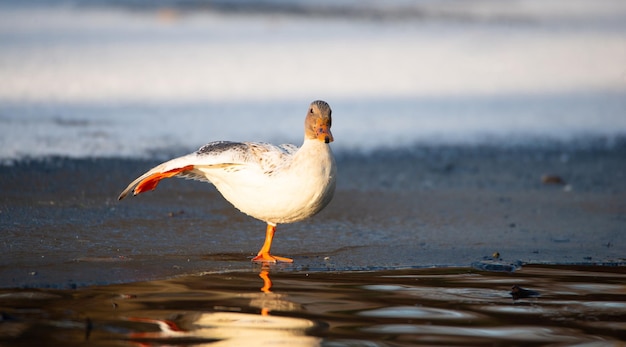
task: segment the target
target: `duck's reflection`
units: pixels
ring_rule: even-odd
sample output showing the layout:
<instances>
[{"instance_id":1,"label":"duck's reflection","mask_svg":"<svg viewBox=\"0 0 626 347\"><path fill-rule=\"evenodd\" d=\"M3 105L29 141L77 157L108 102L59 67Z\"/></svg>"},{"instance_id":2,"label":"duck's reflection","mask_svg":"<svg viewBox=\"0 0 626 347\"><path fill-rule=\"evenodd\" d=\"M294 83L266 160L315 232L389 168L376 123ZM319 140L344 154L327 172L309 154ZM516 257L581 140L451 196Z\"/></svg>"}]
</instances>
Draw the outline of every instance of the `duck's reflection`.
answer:
<instances>
[{"instance_id":1,"label":"duck's reflection","mask_svg":"<svg viewBox=\"0 0 626 347\"><path fill-rule=\"evenodd\" d=\"M263 281L263 286L261 289L262 292L268 294L272 293L270 289L271 289L272 285L271 279L269 277L269 271L266 265L264 265L259 275L259 276ZM261 307L261 315L264 316L269 316L269 308L267 307Z\"/></svg>"},{"instance_id":2,"label":"duck's reflection","mask_svg":"<svg viewBox=\"0 0 626 347\"><path fill-rule=\"evenodd\" d=\"M271 289L272 285L271 279L269 277L269 269L267 266L263 266L263 267L260 272L259 276L263 281L264 284L261 290L264 293L271 293Z\"/></svg>"},{"instance_id":3,"label":"duck's reflection","mask_svg":"<svg viewBox=\"0 0 626 347\"><path fill-rule=\"evenodd\" d=\"M271 292L272 285L269 268L264 265L258 276L264 281L259 293L243 294L250 297L249 308L260 309L260 314L233 312L198 312L180 315L175 321L170 320L138 317L129 318L130 321L152 324L157 327L158 331L135 333L131 334L130 339L142 346L145 342L165 342L170 343L174 340L195 341L194 345L219 346L258 346L273 345L296 346L320 346L321 339L306 335L307 331L315 327L315 323L307 319L271 315L272 310L286 312L299 310L301 306L288 300L286 295ZM177 322L181 325L186 327L182 329Z\"/></svg>"}]
</instances>

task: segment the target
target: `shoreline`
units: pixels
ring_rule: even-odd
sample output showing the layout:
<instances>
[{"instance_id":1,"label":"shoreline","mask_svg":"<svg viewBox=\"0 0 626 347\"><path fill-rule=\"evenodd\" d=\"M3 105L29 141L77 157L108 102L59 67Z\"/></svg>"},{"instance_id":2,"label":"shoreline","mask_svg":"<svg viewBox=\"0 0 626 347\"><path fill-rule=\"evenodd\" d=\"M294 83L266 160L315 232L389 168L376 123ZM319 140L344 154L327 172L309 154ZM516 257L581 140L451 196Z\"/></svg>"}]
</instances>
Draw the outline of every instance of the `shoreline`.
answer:
<instances>
[{"instance_id":1,"label":"shoreline","mask_svg":"<svg viewBox=\"0 0 626 347\"><path fill-rule=\"evenodd\" d=\"M558 146L538 148L499 148L495 146L421 146L400 150L380 150L367 154L341 153L337 156L339 175L336 195L330 205L318 215L304 222L278 226L274 249L277 254L294 257L296 263L274 266L281 271L347 271L434 267L471 267L477 264L610 265L623 266L626 262L622 250L626 248L626 161L626 146L619 142L612 147L571 148ZM129 181L159 162L153 160L104 158L88 159L49 158L41 160L26 160L0 166L0 220L2 253L6 255L0 263L0 287L36 287L69 288L100 284L135 282L208 272L251 271L261 267L249 262L263 242L264 224L235 210L210 184L183 180L166 180L153 192L119 202L116 197ZM542 183L545 174L560 178L560 182ZM501 260L493 262L490 258L497 251Z\"/></svg>"}]
</instances>

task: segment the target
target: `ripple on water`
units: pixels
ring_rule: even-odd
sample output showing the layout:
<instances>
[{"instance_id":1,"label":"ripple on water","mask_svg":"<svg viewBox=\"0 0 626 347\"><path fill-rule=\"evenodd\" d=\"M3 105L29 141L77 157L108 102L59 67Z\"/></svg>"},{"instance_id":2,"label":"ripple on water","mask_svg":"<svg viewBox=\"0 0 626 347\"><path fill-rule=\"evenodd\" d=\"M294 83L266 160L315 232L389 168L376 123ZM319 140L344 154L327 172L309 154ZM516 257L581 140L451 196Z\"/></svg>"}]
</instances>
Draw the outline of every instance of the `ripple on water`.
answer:
<instances>
[{"instance_id":1,"label":"ripple on water","mask_svg":"<svg viewBox=\"0 0 626 347\"><path fill-rule=\"evenodd\" d=\"M410 306L397 306L393 307L387 307L371 310L364 311L359 313L360 315L368 317L391 318L398 318L432 320L477 320L481 318L481 315L464 311L426 307Z\"/></svg>"},{"instance_id":2,"label":"ripple on water","mask_svg":"<svg viewBox=\"0 0 626 347\"><path fill-rule=\"evenodd\" d=\"M449 301L470 303L475 302L490 302L499 298L509 298L511 297L508 291L484 288L458 287L454 288L446 287L416 286L380 285L365 285L363 289L374 291L379 291L397 294L401 293L405 295L417 297L424 299L449 302Z\"/></svg>"},{"instance_id":3,"label":"ripple on water","mask_svg":"<svg viewBox=\"0 0 626 347\"><path fill-rule=\"evenodd\" d=\"M622 283L624 268L598 269L604 273L599 276L589 267L577 272L577 267L558 268L528 266L514 273L477 272L469 269L423 269L370 272L298 272L279 268L227 273L212 273L160 281L83 288L75 290L0 289L0 342L14 345L39 345L40 341L47 341L49 346L125 346L150 345L186 346L193 345L222 346L255 346L259 345L352 347L356 346L467 345L521 345L616 346L626 340L626 295ZM513 299L511 292L512 285L521 285L542 295Z\"/></svg>"},{"instance_id":4,"label":"ripple on water","mask_svg":"<svg viewBox=\"0 0 626 347\"><path fill-rule=\"evenodd\" d=\"M575 336L578 332L573 329L547 328L539 327L518 326L510 327L466 327L433 325L393 324L373 325L362 330L366 332L381 334L403 334L420 335L420 341L429 340L428 336L460 337L477 339L485 341L495 341L493 340L524 342L570 342L579 341L579 338ZM442 338L436 338L438 341Z\"/></svg>"}]
</instances>

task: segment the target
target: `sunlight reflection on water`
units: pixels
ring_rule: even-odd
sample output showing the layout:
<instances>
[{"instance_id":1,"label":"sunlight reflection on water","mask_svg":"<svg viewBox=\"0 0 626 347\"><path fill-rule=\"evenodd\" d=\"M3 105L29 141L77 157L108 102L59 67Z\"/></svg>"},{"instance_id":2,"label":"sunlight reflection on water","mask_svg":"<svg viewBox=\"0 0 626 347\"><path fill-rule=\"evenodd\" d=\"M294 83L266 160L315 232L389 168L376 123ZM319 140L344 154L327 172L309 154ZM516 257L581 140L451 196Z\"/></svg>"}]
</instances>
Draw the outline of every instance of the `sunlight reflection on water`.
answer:
<instances>
[{"instance_id":1,"label":"sunlight reflection on water","mask_svg":"<svg viewBox=\"0 0 626 347\"><path fill-rule=\"evenodd\" d=\"M309 320L289 317L280 317L246 313L224 312L215 312L211 313L193 314L189 317L184 317L185 320L190 319L193 327L189 330L184 330L171 321L141 318L132 318L128 320L150 323L158 326L160 330L156 332L131 333L129 337L130 341L166 340L175 342L177 340L189 340L206 342L213 346L239 346L262 345L309 346L318 346L320 342L319 338L306 335L306 330L314 326L313 322Z\"/></svg>"}]
</instances>

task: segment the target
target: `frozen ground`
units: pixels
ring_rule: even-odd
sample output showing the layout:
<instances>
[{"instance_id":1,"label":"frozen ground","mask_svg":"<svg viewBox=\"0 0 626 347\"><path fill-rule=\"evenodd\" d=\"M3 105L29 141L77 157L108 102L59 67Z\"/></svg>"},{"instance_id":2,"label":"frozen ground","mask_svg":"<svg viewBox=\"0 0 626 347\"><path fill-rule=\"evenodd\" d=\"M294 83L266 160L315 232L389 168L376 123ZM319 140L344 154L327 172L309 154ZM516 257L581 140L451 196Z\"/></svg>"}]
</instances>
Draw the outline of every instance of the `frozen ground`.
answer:
<instances>
[{"instance_id":1,"label":"frozen ground","mask_svg":"<svg viewBox=\"0 0 626 347\"><path fill-rule=\"evenodd\" d=\"M335 150L369 150L381 147L400 147L416 143L527 143L540 139L575 140L591 136L610 140L626 132L626 3L619 1L522 1L392 1L382 6L375 2L283 2L279 1L206 3L162 1L154 5L129 1L99 1L81 5L60 1L40 1L27 6L13 1L3 3L0 16L0 160L56 155L78 157L163 157L192 150L209 141L220 139L299 143L304 112L310 100L326 99L334 109Z\"/></svg>"}]
</instances>

